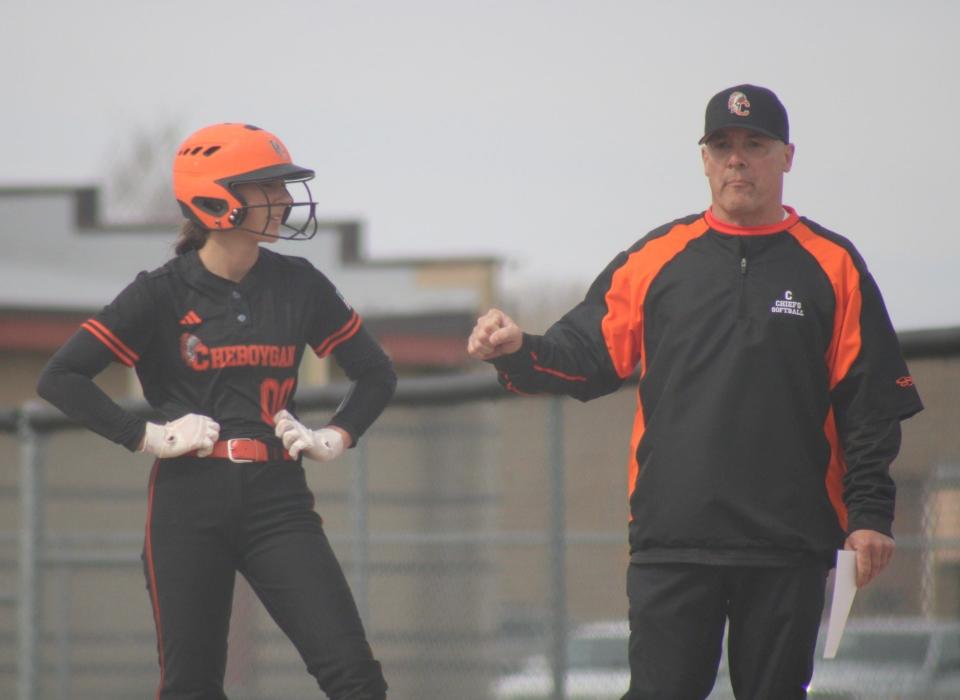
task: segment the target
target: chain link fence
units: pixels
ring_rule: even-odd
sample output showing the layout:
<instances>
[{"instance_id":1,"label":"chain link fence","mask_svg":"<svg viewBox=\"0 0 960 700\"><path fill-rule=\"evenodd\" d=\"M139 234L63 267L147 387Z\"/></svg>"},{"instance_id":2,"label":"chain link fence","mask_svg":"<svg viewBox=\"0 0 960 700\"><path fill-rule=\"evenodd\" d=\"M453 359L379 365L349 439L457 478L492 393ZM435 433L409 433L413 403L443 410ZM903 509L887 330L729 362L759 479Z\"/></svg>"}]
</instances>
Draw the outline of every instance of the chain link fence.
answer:
<instances>
[{"instance_id":1,"label":"chain link fence","mask_svg":"<svg viewBox=\"0 0 960 700\"><path fill-rule=\"evenodd\" d=\"M395 700L561 698L618 698L626 690L627 444L635 402L635 385L586 405L562 398L514 398L500 389L491 374L402 380L395 401L357 448L333 464L305 464L326 530L345 570ZM152 618L140 563L150 458L128 452L74 426L48 407L33 404L0 413L0 697L28 700L152 699L159 678ZM902 335L927 410L904 425L904 447L896 464L898 553L887 573L856 597L849 639L862 650L841 648L836 667L819 663L811 697L854 697L842 688L866 688L878 672L868 664L881 653L869 646L886 629L928 641L921 664L944 697L960 698L960 636L952 658L950 635L960 616L960 329ZM231 699L297 700L320 695L291 644L280 633L244 582L237 578L226 689ZM336 408L342 385L302 390L298 400L308 423L320 423ZM916 661L917 648L886 641L887 668ZM897 697L936 697L933 691L900 688ZM729 685L722 671L713 697L729 697Z\"/></svg>"}]
</instances>

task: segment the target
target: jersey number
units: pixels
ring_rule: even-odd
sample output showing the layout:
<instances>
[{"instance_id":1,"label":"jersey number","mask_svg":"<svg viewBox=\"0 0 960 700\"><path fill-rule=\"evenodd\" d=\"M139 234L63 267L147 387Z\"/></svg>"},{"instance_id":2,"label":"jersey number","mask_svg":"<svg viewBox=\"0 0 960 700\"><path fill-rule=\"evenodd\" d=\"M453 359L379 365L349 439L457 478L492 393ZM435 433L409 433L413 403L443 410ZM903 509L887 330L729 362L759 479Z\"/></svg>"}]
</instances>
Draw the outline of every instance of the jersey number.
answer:
<instances>
[{"instance_id":1,"label":"jersey number","mask_svg":"<svg viewBox=\"0 0 960 700\"><path fill-rule=\"evenodd\" d=\"M261 384L260 393L261 416L266 425L274 426L273 416L287 405L294 386L294 378L290 377L280 382L276 379L272 378L265 379Z\"/></svg>"}]
</instances>

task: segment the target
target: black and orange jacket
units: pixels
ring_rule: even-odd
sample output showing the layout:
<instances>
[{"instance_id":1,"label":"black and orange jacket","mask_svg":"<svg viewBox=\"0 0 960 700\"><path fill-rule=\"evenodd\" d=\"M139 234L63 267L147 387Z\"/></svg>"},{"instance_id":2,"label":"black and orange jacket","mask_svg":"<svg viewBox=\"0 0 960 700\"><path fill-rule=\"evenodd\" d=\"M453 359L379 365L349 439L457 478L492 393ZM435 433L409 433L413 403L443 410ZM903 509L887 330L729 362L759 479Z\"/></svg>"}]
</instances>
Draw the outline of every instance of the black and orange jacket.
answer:
<instances>
[{"instance_id":1,"label":"black and orange jacket","mask_svg":"<svg viewBox=\"0 0 960 700\"><path fill-rule=\"evenodd\" d=\"M504 387L522 393L564 393L585 401L615 391L639 366L639 384L629 466L630 539L632 561L664 562L771 563L830 557L848 532L863 528L890 533L895 492L888 469L899 448L899 421L923 409L877 287L852 243L788 209L789 217L774 226L745 229L718 222L710 212L689 216L656 229L614 259L591 286L584 300L541 336L525 334L521 351L494 361Z\"/></svg>"}]
</instances>

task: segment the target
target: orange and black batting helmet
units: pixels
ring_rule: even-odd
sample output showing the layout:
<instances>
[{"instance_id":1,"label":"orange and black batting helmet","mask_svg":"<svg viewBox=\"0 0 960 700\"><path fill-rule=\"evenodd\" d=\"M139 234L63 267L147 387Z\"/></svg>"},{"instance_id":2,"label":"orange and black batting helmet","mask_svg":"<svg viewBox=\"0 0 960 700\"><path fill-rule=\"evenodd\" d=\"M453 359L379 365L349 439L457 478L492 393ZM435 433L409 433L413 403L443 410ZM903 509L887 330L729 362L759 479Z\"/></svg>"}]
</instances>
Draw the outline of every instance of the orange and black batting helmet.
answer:
<instances>
[{"instance_id":1,"label":"orange and black batting helmet","mask_svg":"<svg viewBox=\"0 0 960 700\"><path fill-rule=\"evenodd\" d=\"M316 233L317 225L314 202L306 182L314 177L313 170L293 164L287 148L274 134L252 125L236 123L222 123L200 129L185 139L176 152L173 167L173 190L184 216L210 230L241 228L249 205L235 189L238 184L282 180L286 183L302 183L307 195L307 201L296 201L287 206L282 225L293 233L276 236L288 239L309 239ZM307 207L306 219L295 226L288 223L293 207Z\"/></svg>"}]
</instances>

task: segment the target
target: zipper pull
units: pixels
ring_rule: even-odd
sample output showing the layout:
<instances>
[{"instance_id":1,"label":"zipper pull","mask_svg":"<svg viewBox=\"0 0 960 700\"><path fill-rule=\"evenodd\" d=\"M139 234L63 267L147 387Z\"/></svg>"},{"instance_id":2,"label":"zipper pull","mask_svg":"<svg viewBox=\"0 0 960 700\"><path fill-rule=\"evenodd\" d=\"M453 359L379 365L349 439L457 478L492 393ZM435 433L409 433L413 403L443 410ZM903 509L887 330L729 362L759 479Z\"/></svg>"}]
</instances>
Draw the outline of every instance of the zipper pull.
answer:
<instances>
[{"instance_id":1,"label":"zipper pull","mask_svg":"<svg viewBox=\"0 0 960 700\"><path fill-rule=\"evenodd\" d=\"M747 266L747 261L746 257L742 257L740 262L740 266L741 274L744 275L746 274Z\"/></svg>"}]
</instances>

